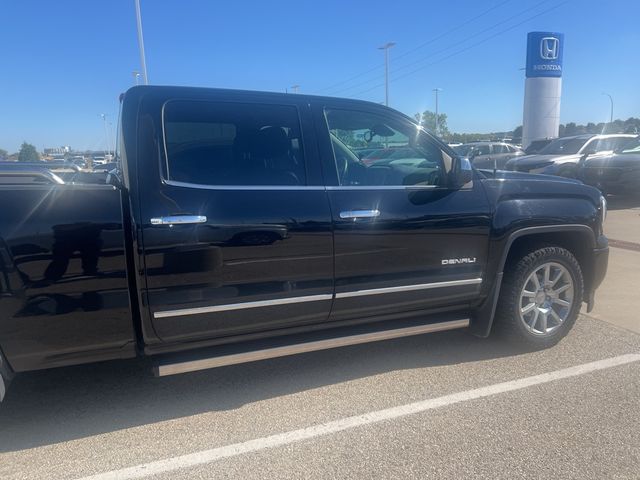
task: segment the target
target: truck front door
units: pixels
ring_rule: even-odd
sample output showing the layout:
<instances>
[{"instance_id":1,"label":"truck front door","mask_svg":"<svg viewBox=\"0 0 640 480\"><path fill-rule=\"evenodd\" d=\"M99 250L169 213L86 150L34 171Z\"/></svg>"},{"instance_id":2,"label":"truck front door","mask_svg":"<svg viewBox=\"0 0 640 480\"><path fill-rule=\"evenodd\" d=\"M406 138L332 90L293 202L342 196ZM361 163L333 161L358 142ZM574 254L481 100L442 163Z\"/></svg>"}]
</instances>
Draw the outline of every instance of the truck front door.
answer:
<instances>
[{"instance_id":1,"label":"truck front door","mask_svg":"<svg viewBox=\"0 0 640 480\"><path fill-rule=\"evenodd\" d=\"M446 181L452 158L445 148L407 119L389 110L360 104L356 106L326 103L315 105L314 113L328 185L329 198L333 215L334 229L336 294L330 320L346 320L369 316L406 315L443 307L463 307L479 298L485 268L490 224L490 207L479 182L471 182L461 188L450 188Z\"/></svg>"}]
</instances>

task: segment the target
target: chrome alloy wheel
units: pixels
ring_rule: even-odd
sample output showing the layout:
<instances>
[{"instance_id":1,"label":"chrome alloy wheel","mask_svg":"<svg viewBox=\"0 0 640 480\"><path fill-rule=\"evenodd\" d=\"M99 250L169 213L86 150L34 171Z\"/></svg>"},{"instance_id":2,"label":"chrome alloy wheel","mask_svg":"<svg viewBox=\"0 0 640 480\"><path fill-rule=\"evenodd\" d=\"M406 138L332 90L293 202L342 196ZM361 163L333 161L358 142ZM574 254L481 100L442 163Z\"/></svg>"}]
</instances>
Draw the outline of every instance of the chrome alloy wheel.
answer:
<instances>
[{"instance_id":1,"label":"chrome alloy wheel","mask_svg":"<svg viewBox=\"0 0 640 480\"><path fill-rule=\"evenodd\" d=\"M549 335L561 326L568 317L573 306L574 294L574 282L567 268L556 262L547 262L536 268L529 276L525 282L520 294L519 311L519 318L527 330L533 334L542 336Z\"/></svg>"}]
</instances>

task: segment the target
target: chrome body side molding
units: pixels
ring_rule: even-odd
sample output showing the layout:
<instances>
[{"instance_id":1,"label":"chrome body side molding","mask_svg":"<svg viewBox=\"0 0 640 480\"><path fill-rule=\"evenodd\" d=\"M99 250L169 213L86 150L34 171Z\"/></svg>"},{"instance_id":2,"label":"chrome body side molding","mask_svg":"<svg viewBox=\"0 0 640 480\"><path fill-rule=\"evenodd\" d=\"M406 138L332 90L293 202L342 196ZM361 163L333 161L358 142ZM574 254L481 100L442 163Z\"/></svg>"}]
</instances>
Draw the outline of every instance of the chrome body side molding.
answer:
<instances>
[{"instance_id":1,"label":"chrome body side molding","mask_svg":"<svg viewBox=\"0 0 640 480\"><path fill-rule=\"evenodd\" d=\"M256 308L265 307L314 301L333 300L333 294L320 294L322 295L303 296L261 301L248 302L192 308L156 312L153 314L154 318L164 318L168 317L189 315L227 311L234 310Z\"/></svg>"},{"instance_id":2,"label":"chrome body side molding","mask_svg":"<svg viewBox=\"0 0 640 480\"><path fill-rule=\"evenodd\" d=\"M468 279L420 284L414 284L401 286L370 289L336 293L335 296L331 294L325 294L306 296L290 297L278 299L209 306L154 312L153 318L161 318L219 312L235 310L266 307L298 303L317 301L332 300L335 298L344 298L402 292L448 287L479 284L482 282L482 278Z\"/></svg>"},{"instance_id":3,"label":"chrome body side molding","mask_svg":"<svg viewBox=\"0 0 640 480\"><path fill-rule=\"evenodd\" d=\"M457 286L480 284L483 280L480 278L475 278L473 279L458 280L421 284L417 284L393 287L370 289L336 293L335 298L345 298L369 295L373 295L421 290Z\"/></svg>"}]
</instances>

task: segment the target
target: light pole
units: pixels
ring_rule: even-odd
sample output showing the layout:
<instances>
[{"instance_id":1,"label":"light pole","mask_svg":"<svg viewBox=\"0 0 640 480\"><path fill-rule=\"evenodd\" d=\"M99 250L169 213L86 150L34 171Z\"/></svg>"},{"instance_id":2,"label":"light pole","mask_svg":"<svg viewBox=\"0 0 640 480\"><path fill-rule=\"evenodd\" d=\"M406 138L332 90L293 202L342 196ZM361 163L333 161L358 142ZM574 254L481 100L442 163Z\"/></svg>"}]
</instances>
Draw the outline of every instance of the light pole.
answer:
<instances>
[{"instance_id":1,"label":"light pole","mask_svg":"<svg viewBox=\"0 0 640 480\"><path fill-rule=\"evenodd\" d=\"M377 49L384 50L385 54L385 105L389 107L389 78L388 74L389 54L389 49L395 46L395 42L389 42Z\"/></svg>"},{"instance_id":2,"label":"light pole","mask_svg":"<svg viewBox=\"0 0 640 480\"><path fill-rule=\"evenodd\" d=\"M299 91L300 85L296 84L296 85L291 86L291 88L294 94L297 94Z\"/></svg>"},{"instance_id":3,"label":"light pole","mask_svg":"<svg viewBox=\"0 0 640 480\"><path fill-rule=\"evenodd\" d=\"M140 5L139 0L134 0L135 4L137 25L137 30L139 47L140 59L144 84L148 86L148 79L144 47L141 16Z\"/></svg>"},{"instance_id":4,"label":"light pole","mask_svg":"<svg viewBox=\"0 0 640 480\"><path fill-rule=\"evenodd\" d=\"M439 97L439 92L443 90L440 88L434 88L433 91L435 94L435 134L438 135L439 127L439 105L438 101Z\"/></svg>"},{"instance_id":5,"label":"light pole","mask_svg":"<svg viewBox=\"0 0 640 480\"><path fill-rule=\"evenodd\" d=\"M139 79L141 75L140 72L136 71L133 71L132 73L134 80L135 85L139 85Z\"/></svg>"},{"instance_id":6,"label":"light pole","mask_svg":"<svg viewBox=\"0 0 640 480\"><path fill-rule=\"evenodd\" d=\"M602 92L602 94L608 96L610 100L610 125L613 121L613 114L614 106L613 99L611 95L605 92Z\"/></svg>"},{"instance_id":7,"label":"light pole","mask_svg":"<svg viewBox=\"0 0 640 480\"><path fill-rule=\"evenodd\" d=\"M105 132L105 137L106 145L107 155L110 155L110 140L108 128L107 123L107 115L103 113L99 115L102 118Z\"/></svg>"}]
</instances>

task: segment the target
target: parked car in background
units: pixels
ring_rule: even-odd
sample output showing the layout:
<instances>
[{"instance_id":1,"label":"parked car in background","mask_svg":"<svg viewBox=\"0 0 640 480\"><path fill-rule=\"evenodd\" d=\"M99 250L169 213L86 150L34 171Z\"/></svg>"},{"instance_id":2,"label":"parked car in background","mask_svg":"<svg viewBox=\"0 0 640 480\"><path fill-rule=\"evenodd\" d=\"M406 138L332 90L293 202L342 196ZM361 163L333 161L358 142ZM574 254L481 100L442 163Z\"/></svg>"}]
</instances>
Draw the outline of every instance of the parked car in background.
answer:
<instances>
[{"instance_id":1,"label":"parked car in background","mask_svg":"<svg viewBox=\"0 0 640 480\"><path fill-rule=\"evenodd\" d=\"M108 163L100 164L95 166L93 169L94 172L108 172L117 169L119 163L115 162L110 162Z\"/></svg>"},{"instance_id":2,"label":"parked car in background","mask_svg":"<svg viewBox=\"0 0 640 480\"><path fill-rule=\"evenodd\" d=\"M84 156L80 155L76 155L78 156L73 156L69 158L69 161L74 164L81 168L86 168L87 164L86 160L85 160Z\"/></svg>"},{"instance_id":3,"label":"parked car in background","mask_svg":"<svg viewBox=\"0 0 640 480\"><path fill-rule=\"evenodd\" d=\"M576 179L580 162L585 160L588 156L600 153L611 152L621 147L635 135L627 134L611 134L605 135L585 134L574 136L558 138L552 141L536 155L528 155L513 159L507 162L506 169L513 171L553 175Z\"/></svg>"},{"instance_id":4,"label":"parked car in background","mask_svg":"<svg viewBox=\"0 0 640 480\"><path fill-rule=\"evenodd\" d=\"M531 142L524 150L527 155L530 155L538 153L545 147L555 139L552 138L546 138L542 139L538 139Z\"/></svg>"},{"instance_id":5,"label":"parked car in background","mask_svg":"<svg viewBox=\"0 0 640 480\"><path fill-rule=\"evenodd\" d=\"M523 150L513 145L503 142L473 142L454 147L454 151L460 155L468 158L476 168L483 169L496 169L503 170L507 161L511 159L525 155Z\"/></svg>"},{"instance_id":6,"label":"parked car in background","mask_svg":"<svg viewBox=\"0 0 640 480\"><path fill-rule=\"evenodd\" d=\"M640 135L630 140L611 154L605 155L595 155L585 160L580 168L578 178L585 183L596 187L605 194L640 195Z\"/></svg>"}]
</instances>

